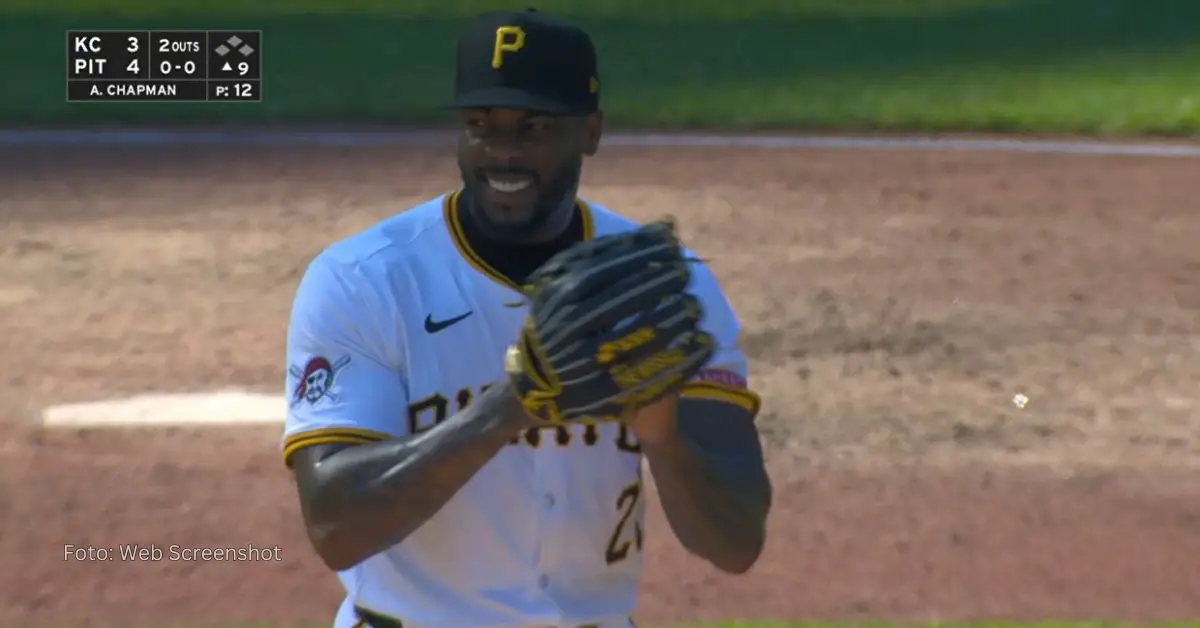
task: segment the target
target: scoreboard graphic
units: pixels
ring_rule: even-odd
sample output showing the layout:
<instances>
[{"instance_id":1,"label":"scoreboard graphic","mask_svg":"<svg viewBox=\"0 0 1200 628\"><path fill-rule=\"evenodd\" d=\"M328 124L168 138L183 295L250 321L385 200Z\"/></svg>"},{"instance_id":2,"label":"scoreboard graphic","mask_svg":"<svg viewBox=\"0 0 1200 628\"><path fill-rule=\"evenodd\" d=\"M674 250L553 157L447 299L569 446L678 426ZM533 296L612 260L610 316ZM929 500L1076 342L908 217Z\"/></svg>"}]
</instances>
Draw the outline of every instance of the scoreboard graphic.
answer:
<instances>
[{"instance_id":1,"label":"scoreboard graphic","mask_svg":"<svg viewBox=\"0 0 1200 628\"><path fill-rule=\"evenodd\" d=\"M67 102L204 102L209 101L262 102L262 30L191 31L103 31L70 31L66 32Z\"/></svg>"}]
</instances>

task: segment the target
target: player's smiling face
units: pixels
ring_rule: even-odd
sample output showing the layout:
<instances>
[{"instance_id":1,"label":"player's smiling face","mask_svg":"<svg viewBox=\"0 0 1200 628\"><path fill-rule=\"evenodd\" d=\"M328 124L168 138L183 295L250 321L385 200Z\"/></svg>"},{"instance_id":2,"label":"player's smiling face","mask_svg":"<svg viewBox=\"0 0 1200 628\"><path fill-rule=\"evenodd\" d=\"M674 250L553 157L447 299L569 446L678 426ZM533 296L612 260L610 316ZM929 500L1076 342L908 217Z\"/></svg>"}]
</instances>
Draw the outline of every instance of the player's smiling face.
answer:
<instances>
[{"instance_id":1,"label":"player's smiling face","mask_svg":"<svg viewBox=\"0 0 1200 628\"><path fill-rule=\"evenodd\" d=\"M556 212L569 210L576 194L584 155L594 154L599 142L599 116L578 117L549 115L520 109L492 108L488 109L464 109L459 112L461 127L458 155L464 185L491 228L498 235L520 239L535 236Z\"/></svg>"}]
</instances>

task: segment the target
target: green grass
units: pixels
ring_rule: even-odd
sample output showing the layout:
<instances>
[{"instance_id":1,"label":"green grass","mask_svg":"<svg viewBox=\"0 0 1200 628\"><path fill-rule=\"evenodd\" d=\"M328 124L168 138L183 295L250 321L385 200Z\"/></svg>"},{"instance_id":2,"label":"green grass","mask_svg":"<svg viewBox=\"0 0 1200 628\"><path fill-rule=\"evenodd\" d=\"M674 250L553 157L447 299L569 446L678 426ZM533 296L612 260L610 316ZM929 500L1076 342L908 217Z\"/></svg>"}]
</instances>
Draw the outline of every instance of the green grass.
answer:
<instances>
[{"instance_id":1,"label":"green grass","mask_svg":"<svg viewBox=\"0 0 1200 628\"><path fill-rule=\"evenodd\" d=\"M638 127L803 128L1032 131L1099 133L1188 133L1200 127L1200 2L1185 0L545 0L533 4L568 15L591 30L600 49L604 105L613 124ZM446 115L437 107L449 97L455 33L462 17L495 6L522 7L530 3L489 0L357 0L335 3L319 0L160 0L134 5L127 0L10 0L0 12L0 36L21 55L5 55L0 64L17 96L0 100L0 119L17 125L74 122L355 121L439 122ZM264 28L265 104L64 104L62 31L69 28L224 28ZM389 9L403 3L404 15Z\"/></svg>"},{"instance_id":2,"label":"green grass","mask_svg":"<svg viewBox=\"0 0 1200 628\"><path fill-rule=\"evenodd\" d=\"M305 14L316 13L394 15L401 6L404 14L464 18L489 10L518 9L535 6L542 10L575 16L637 17L658 19L721 18L741 19L758 16L839 14L849 16L878 15L928 15L965 9L1010 4L1004 1L986 0L750 0L734 3L718 0L543 0L532 2L489 0L350 0L334 3L323 0L262 0L252 3L221 0L7 0L2 11L13 13L49 12L59 14L70 13L83 16L117 15L138 17L191 16L207 14Z\"/></svg>"}]
</instances>

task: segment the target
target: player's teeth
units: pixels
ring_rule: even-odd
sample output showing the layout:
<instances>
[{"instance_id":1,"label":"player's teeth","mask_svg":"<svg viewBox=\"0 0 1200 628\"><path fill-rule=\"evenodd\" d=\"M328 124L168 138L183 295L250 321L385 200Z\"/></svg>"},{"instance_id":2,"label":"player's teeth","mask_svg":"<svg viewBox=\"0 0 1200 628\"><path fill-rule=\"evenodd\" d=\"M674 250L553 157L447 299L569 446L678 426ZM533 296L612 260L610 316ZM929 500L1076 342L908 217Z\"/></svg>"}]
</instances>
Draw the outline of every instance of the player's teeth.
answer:
<instances>
[{"instance_id":1,"label":"player's teeth","mask_svg":"<svg viewBox=\"0 0 1200 628\"><path fill-rule=\"evenodd\" d=\"M510 181L506 182L491 178L488 178L488 182L490 186L498 191L508 193L517 192L527 188L530 184L529 180Z\"/></svg>"}]
</instances>

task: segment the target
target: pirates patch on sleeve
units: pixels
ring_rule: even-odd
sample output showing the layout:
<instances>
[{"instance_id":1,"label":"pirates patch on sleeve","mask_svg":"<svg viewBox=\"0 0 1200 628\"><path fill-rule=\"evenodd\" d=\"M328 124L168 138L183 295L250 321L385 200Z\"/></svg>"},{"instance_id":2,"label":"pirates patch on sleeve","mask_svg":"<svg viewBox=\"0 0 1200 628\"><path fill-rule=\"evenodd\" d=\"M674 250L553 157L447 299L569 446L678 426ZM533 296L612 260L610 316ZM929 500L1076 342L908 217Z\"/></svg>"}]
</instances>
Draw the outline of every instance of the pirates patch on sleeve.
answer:
<instances>
[{"instance_id":1,"label":"pirates patch on sleeve","mask_svg":"<svg viewBox=\"0 0 1200 628\"><path fill-rule=\"evenodd\" d=\"M349 355L331 363L326 357L317 356L308 360L304 367L290 366L289 373L298 380L294 388L290 404L293 407L303 402L313 406L323 399L328 399L335 402L339 399L333 391L336 376L350 361Z\"/></svg>"}]
</instances>

